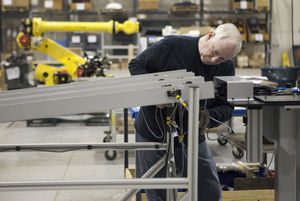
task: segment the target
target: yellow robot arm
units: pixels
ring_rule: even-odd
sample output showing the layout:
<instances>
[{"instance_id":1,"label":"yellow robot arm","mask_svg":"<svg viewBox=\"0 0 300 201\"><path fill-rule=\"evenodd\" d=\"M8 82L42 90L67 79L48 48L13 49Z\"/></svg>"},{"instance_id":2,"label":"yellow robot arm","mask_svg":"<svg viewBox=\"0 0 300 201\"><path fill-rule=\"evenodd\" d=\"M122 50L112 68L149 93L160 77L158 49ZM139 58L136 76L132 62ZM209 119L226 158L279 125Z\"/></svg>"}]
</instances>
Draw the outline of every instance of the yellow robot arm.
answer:
<instances>
[{"instance_id":1,"label":"yellow robot arm","mask_svg":"<svg viewBox=\"0 0 300 201\"><path fill-rule=\"evenodd\" d=\"M68 49L64 47L52 40L46 37L43 38L39 37L30 37L22 32L20 32L17 37L17 41L19 42L19 46L24 47L27 49L31 49L42 53L51 57L63 65L62 67L57 67L43 64L39 64L35 67L34 72L34 76L36 80L42 83L45 83L46 86L50 86L58 84L61 82L68 82L77 78L77 71L78 67L84 65L86 61L86 59Z\"/></svg>"},{"instance_id":2,"label":"yellow robot arm","mask_svg":"<svg viewBox=\"0 0 300 201\"><path fill-rule=\"evenodd\" d=\"M104 22L54 22L44 21L40 18L34 18L30 19L26 19L24 23L24 30L17 35L17 42L20 47L26 49L31 49L47 55L51 57L63 65L63 67L56 67L43 64L38 65L35 69L35 79L46 84L48 86L56 85L63 81L67 82L78 77L78 67L82 66L86 63L86 59L64 47L52 40L46 37L42 37L43 33L48 32L70 32L74 31L87 32L103 32L114 33L123 32L126 34L133 34L139 32L139 23L130 21L126 21L122 23L112 21Z\"/></svg>"},{"instance_id":3,"label":"yellow robot arm","mask_svg":"<svg viewBox=\"0 0 300 201\"><path fill-rule=\"evenodd\" d=\"M139 32L139 23L127 20L123 23L116 22L112 20L107 22L71 22L49 21L44 21L40 18L35 18L29 19L29 18L25 20L25 33L29 34L33 36L40 36L46 32L101 32L114 33L123 32L128 35L133 34Z\"/></svg>"},{"instance_id":4,"label":"yellow robot arm","mask_svg":"<svg viewBox=\"0 0 300 201\"><path fill-rule=\"evenodd\" d=\"M85 58L84 58L79 55L60 45L54 41L48 38L43 38L40 44L32 47L32 49L50 56L64 66L60 67L56 67L43 65L38 65L35 69L35 78L39 81L45 83L46 86L56 85L61 81L57 79L65 79L61 82L67 82L73 80L77 78L77 68L82 65L86 62Z\"/></svg>"}]
</instances>

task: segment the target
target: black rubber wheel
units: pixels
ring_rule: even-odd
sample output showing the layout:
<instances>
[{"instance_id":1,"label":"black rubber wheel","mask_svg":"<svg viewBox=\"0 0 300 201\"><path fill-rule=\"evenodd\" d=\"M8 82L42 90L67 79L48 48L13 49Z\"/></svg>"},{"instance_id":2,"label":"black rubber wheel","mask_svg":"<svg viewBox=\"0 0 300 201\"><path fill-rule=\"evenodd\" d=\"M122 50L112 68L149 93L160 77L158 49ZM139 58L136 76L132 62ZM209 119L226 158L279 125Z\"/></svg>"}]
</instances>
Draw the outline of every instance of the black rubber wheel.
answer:
<instances>
[{"instance_id":1,"label":"black rubber wheel","mask_svg":"<svg viewBox=\"0 0 300 201\"><path fill-rule=\"evenodd\" d=\"M110 161L115 160L117 156L117 152L113 150L109 150L105 151L105 158Z\"/></svg>"},{"instance_id":2,"label":"black rubber wheel","mask_svg":"<svg viewBox=\"0 0 300 201\"><path fill-rule=\"evenodd\" d=\"M244 154L244 151L241 149L235 146L233 146L232 151L233 156L237 159L239 159L243 158Z\"/></svg>"},{"instance_id":3,"label":"black rubber wheel","mask_svg":"<svg viewBox=\"0 0 300 201\"><path fill-rule=\"evenodd\" d=\"M104 143L111 142L112 138L111 136L107 137L109 136L105 136L103 139L103 141Z\"/></svg>"},{"instance_id":4,"label":"black rubber wheel","mask_svg":"<svg viewBox=\"0 0 300 201\"><path fill-rule=\"evenodd\" d=\"M222 137L218 138L217 140L219 144L219 145L224 146L228 143L228 140L226 138Z\"/></svg>"}]
</instances>

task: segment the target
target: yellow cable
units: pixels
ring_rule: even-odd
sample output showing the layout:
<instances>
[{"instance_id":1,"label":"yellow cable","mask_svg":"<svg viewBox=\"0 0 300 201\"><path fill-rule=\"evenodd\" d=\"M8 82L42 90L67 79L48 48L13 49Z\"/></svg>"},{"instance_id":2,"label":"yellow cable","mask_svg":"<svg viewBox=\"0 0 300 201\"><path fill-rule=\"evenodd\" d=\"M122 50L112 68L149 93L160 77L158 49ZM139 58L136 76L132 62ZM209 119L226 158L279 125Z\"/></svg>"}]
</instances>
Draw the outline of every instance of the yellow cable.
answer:
<instances>
[{"instance_id":1,"label":"yellow cable","mask_svg":"<svg viewBox=\"0 0 300 201\"><path fill-rule=\"evenodd\" d=\"M187 109L187 105L182 99L180 96L181 95L176 95L175 99L176 97L177 101L178 99L179 101L182 105L183 107Z\"/></svg>"}]
</instances>

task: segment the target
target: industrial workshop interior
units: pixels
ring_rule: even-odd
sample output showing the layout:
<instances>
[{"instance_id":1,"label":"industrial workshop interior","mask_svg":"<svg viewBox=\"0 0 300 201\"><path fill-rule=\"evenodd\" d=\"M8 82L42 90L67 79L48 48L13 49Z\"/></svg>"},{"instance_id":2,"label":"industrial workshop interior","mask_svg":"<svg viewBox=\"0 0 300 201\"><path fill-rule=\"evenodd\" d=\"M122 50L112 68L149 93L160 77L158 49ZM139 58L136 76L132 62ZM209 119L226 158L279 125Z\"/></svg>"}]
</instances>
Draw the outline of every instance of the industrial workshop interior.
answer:
<instances>
[{"instance_id":1,"label":"industrial workshop interior","mask_svg":"<svg viewBox=\"0 0 300 201\"><path fill-rule=\"evenodd\" d=\"M0 201L254 201L300 201L300 0L295 0L1 0L0 8Z\"/></svg>"}]
</instances>

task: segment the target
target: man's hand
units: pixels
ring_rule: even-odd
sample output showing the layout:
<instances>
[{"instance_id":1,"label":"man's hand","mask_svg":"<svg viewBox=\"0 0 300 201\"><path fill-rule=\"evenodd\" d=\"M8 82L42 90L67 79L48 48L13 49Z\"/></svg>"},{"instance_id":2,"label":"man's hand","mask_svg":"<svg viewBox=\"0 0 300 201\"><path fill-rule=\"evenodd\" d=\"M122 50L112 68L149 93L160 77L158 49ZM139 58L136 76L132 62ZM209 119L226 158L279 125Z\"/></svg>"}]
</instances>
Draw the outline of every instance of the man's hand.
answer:
<instances>
[{"instance_id":1,"label":"man's hand","mask_svg":"<svg viewBox=\"0 0 300 201\"><path fill-rule=\"evenodd\" d=\"M202 135L205 131L209 123L210 117L209 119L209 114L207 110L200 110L199 117L199 126L200 132Z\"/></svg>"}]
</instances>

